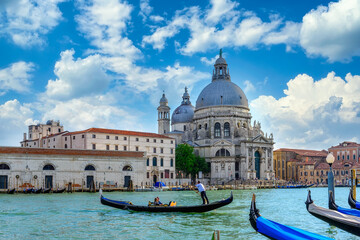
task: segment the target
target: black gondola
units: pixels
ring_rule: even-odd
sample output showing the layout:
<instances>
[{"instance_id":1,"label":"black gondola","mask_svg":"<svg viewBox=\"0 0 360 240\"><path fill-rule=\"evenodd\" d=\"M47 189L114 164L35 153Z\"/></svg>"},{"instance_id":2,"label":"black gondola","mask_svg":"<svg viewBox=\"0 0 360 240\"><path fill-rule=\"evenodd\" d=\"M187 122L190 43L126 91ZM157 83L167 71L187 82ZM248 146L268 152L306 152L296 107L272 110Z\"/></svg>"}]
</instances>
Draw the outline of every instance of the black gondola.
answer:
<instances>
[{"instance_id":1,"label":"black gondola","mask_svg":"<svg viewBox=\"0 0 360 240\"><path fill-rule=\"evenodd\" d=\"M360 211L356 209L349 209L341 207L336 204L334 199L333 194L334 193L330 192L329 201L329 209L335 210L348 215L352 215L355 216L360 217Z\"/></svg>"},{"instance_id":2,"label":"black gondola","mask_svg":"<svg viewBox=\"0 0 360 240\"><path fill-rule=\"evenodd\" d=\"M62 188L64 189L59 189L51 191L54 193L61 193L65 192L66 188Z\"/></svg>"},{"instance_id":3,"label":"black gondola","mask_svg":"<svg viewBox=\"0 0 360 240\"><path fill-rule=\"evenodd\" d=\"M253 194L250 210L249 219L252 226L256 231L267 237L271 239L285 239L289 240L294 239L314 239L325 240L330 238L313 233L297 228L281 224L267 219L263 217L259 214L259 210L256 207L255 194Z\"/></svg>"},{"instance_id":4,"label":"black gondola","mask_svg":"<svg viewBox=\"0 0 360 240\"><path fill-rule=\"evenodd\" d=\"M224 206L230 204L233 200L233 196L232 191L229 198L224 200L219 201L207 204L191 206L177 206L157 205L143 206L137 205L133 205L131 202L127 201L121 201L111 200L106 198L102 196L102 192L100 189L100 195L101 203L105 205L117 208L124 210L141 211L152 212L205 212L213 210Z\"/></svg>"},{"instance_id":5,"label":"black gondola","mask_svg":"<svg viewBox=\"0 0 360 240\"><path fill-rule=\"evenodd\" d=\"M46 188L48 189L44 189L43 188L42 193L50 193L51 189L52 188Z\"/></svg>"},{"instance_id":6,"label":"black gondola","mask_svg":"<svg viewBox=\"0 0 360 240\"><path fill-rule=\"evenodd\" d=\"M42 188L38 189L32 189L32 193L37 194L38 194L42 192Z\"/></svg>"},{"instance_id":7,"label":"black gondola","mask_svg":"<svg viewBox=\"0 0 360 240\"><path fill-rule=\"evenodd\" d=\"M7 192L9 194L14 194L15 192L15 188L11 189L12 190L8 189Z\"/></svg>"},{"instance_id":8,"label":"black gondola","mask_svg":"<svg viewBox=\"0 0 360 240\"><path fill-rule=\"evenodd\" d=\"M308 212L314 216L333 225L358 236L360 236L360 218L352 215L347 215L335 210L323 208L315 205L312 199L311 198L311 194L310 189L307 197L307 201L305 202Z\"/></svg>"},{"instance_id":9,"label":"black gondola","mask_svg":"<svg viewBox=\"0 0 360 240\"><path fill-rule=\"evenodd\" d=\"M360 202L357 202L353 197L353 191L354 190L350 189L349 197L348 198L348 202L351 208L354 208L360 210Z\"/></svg>"},{"instance_id":10,"label":"black gondola","mask_svg":"<svg viewBox=\"0 0 360 240\"><path fill-rule=\"evenodd\" d=\"M23 193L28 194L32 192L34 190L31 188L27 188L29 189L25 189L24 188Z\"/></svg>"}]
</instances>

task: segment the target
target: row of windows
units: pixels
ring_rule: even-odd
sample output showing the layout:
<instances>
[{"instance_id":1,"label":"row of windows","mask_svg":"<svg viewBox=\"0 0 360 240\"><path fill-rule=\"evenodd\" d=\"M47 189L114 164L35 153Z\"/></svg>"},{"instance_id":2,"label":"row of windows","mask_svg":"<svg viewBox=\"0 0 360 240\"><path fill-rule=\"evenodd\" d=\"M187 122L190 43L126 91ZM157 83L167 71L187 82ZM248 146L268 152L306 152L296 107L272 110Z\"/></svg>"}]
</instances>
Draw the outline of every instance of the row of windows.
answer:
<instances>
[{"instance_id":1,"label":"row of windows","mask_svg":"<svg viewBox=\"0 0 360 240\"><path fill-rule=\"evenodd\" d=\"M152 166L157 166L158 162L156 157L153 157L152 162ZM164 165L164 161L162 157L160 160L160 166L163 167ZM173 167L174 165L174 160L172 159L170 159L170 167ZM147 158L147 166L150 166L150 160L151 159Z\"/></svg>"},{"instance_id":2,"label":"row of windows","mask_svg":"<svg viewBox=\"0 0 360 240\"><path fill-rule=\"evenodd\" d=\"M116 140L119 140L119 137L117 136L116 135L114 139ZM93 133L92 138L96 138L96 134L94 134ZM108 135L106 135L106 139L110 139L110 136ZM164 140L162 139L160 139L160 143L164 143ZM150 142L150 139L148 138L147 137L146 142ZM157 139L153 139L153 142L156 143L157 141ZM123 136L123 140L127 140L127 139L126 135L124 138ZM139 138L135 138L135 141L139 141ZM171 140L171 144L173 144L173 140ZM73 139L75 139L75 136L73 136Z\"/></svg>"},{"instance_id":3,"label":"row of windows","mask_svg":"<svg viewBox=\"0 0 360 240\"><path fill-rule=\"evenodd\" d=\"M353 158L353 160L356 160L356 156L354 153ZM342 155L342 160L345 160L345 155ZM350 155L347 155L347 160L350 160ZM338 160L340 160L340 156L338 154L337 159ZM360 154L359 157L360 159Z\"/></svg>"},{"instance_id":4,"label":"row of windows","mask_svg":"<svg viewBox=\"0 0 360 240\"><path fill-rule=\"evenodd\" d=\"M55 167L53 165L49 164L48 164L43 167L43 170L47 170L52 171L50 170L55 170ZM10 170L10 169L9 165L8 165L4 163L0 164L0 170ZM96 170L94 166L92 165L87 165L84 170L87 171L94 171ZM128 165L126 165L123 169L123 171L132 171L132 167Z\"/></svg>"},{"instance_id":5,"label":"row of windows","mask_svg":"<svg viewBox=\"0 0 360 240\"><path fill-rule=\"evenodd\" d=\"M170 174L169 170L165 170L165 174L162 172L161 171L160 177L163 178L169 178L173 179L174 178L174 174L171 172ZM147 172L147 178L150 178L150 174L151 173Z\"/></svg>"}]
</instances>

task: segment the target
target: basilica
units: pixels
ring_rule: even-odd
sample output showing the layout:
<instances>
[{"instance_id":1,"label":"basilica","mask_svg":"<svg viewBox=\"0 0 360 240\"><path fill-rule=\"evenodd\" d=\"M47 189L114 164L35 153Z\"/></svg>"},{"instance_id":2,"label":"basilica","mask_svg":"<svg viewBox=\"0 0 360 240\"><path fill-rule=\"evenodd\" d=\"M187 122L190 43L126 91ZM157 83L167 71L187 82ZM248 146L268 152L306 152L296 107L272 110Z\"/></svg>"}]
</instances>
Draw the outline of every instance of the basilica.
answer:
<instances>
[{"instance_id":1,"label":"basilica","mask_svg":"<svg viewBox=\"0 0 360 240\"><path fill-rule=\"evenodd\" d=\"M210 183L214 184L236 180L261 179L270 180L274 178L273 165L273 147L274 143L273 134L266 135L261 129L261 124L255 120L252 124L250 111L247 98L241 88L232 82L229 72L228 65L220 49L220 55L215 63L211 83L206 86L201 92L196 101L195 108L191 103L189 94L186 87L182 99L181 104L174 110L170 120L170 109L165 93L162 96L158 109L158 133L175 138L177 144L185 143L194 147L195 154L205 158L210 165L211 173L206 176Z\"/></svg>"}]
</instances>

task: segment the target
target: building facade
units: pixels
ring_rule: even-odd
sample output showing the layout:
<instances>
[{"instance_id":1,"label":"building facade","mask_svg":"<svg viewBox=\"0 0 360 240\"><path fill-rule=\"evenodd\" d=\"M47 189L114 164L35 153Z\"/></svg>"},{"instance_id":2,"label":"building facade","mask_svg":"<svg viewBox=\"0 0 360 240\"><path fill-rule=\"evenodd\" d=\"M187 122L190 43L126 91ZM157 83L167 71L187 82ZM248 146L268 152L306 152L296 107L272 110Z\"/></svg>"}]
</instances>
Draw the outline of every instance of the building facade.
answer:
<instances>
[{"instance_id":1,"label":"building facade","mask_svg":"<svg viewBox=\"0 0 360 240\"><path fill-rule=\"evenodd\" d=\"M333 153L333 157L334 156L336 161L356 162L359 162L360 156L360 144L353 142L346 141L344 142L338 144L340 145L330 147L328 150L329 152Z\"/></svg>"},{"instance_id":2,"label":"building facade","mask_svg":"<svg viewBox=\"0 0 360 240\"><path fill-rule=\"evenodd\" d=\"M150 185L158 181L162 181L166 184L173 182L176 177L175 172L175 139L164 135L152 133L120 130L97 128L90 128L85 130L72 132L64 131L48 135L40 138L30 139L25 139L21 142L21 146L27 148L39 148L62 149L104 150L109 151L124 151L145 152L147 169L142 173L147 180L146 182Z\"/></svg>"},{"instance_id":3,"label":"building facade","mask_svg":"<svg viewBox=\"0 0 360 240\"><path fill-rule=\"evenodd\" d=\"M77 150L71 149L31 148L11 147L0 147L0 189L6 189L17 188L19 189L31 187L38 188L60 188L67 187L70 183L73 187L80 188L89 188L90 184L94 183L96 187L100 187L106 184L119 187L128 187L131 179L133 185L144 186L148 181L143 173L146 172L146 157L144 152L124 151Z\"/></svg>"},{"instance_id":4,"label":"building facade","mask_svg":"<svg viewBox=\"0 0 360 240\"><path fill-rule=\"evenodd\" d=\"M197 99L195 108L191 103L190 96L186 88L181 105L174 110L171 119L171 131L165 135L175 138L177 144L186 143L194 147L195 153L204 158L210 164L211 170L209 177L211 183L216 183L228 181L235 179L273 179L274 175L273 170L273 147L274 143L272 134L268 135L261 130L261 124L255 121L251 123L251 115L247 99L241 88L232 82L229 72L227 63L220 52L220 57L216 60L211 83L204 88ZM159 133L168 127L167 122L161 121L159 113ZM158 110L163 106L167 105L167 100L165 95L162 96ZM160 125L164 122L163 126Z\"/></svg>"}]
</instances>

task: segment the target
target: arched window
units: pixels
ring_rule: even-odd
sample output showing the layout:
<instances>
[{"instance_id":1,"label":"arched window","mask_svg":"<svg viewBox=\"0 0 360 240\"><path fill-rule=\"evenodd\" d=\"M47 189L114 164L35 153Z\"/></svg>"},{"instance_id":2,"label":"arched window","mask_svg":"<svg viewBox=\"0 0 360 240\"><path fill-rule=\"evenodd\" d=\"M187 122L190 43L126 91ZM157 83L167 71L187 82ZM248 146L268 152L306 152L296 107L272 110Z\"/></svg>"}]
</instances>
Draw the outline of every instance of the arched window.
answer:
<instances>
[{"instance_id":1,"label":"arched window","mask_svg":"<svg viewBox=\"0 0 360 240\"><path fill-rule=\"evenodd\" d=\"M173 159L171 159L170 162L170 166L173 167Z\"/></svg>"},{"instance_id":2,"label":"arched window","mask_svg":"<svg viewBox=\"0 0 360 240\"><path fill-rule=\"evenodd\" d=\"M205 125L205 130L207 130L207 122Z\"/></svg>"},{"instance_id":3,"label":"arched window","mask_svg":"<svg viewBox=\"0 0 360 240\"><path fill-rule=\"evenodd\" d=\"M9 165L8 165L4 163L2 164L0 164L0 170L10 170L10 169Z\"/></svg>"},{"instance_id":4,"label":"arched window","mask_svg":"<svg viewBox=\"0 0 360 240\"><path fill-rule=\"evenodd\" d=\"M223 148L217 151L215 156L230 156L230 152L227 150Z\"/></svg>"},{"instance_id":5,"label":"arched window","mask_svg":"<svg viewBox=\"0 0 360 240\"><path fill-rule=\"evenodd\" d=\"M147 166L149 166L149 158L147 158Z\"/></svg>"},{"instance_id":6,"label":"arched window","mask_svg":"<svg viewBox=\"0 0 360 240\"><path fill-rule=\"evenodd\" d=\"M44 170L55 170L54 166L50 164L48 164L44 166L43 169Z\"/></svg>"},{"instance_id":7,"label":"arched window","mask_svg":"<svg viewBox=\"0 0 360 240\"><path fill-rule=\"evenodd\" d=\"M85 171L95 171L95 167L92 165L88 165L85 167Z\"/></svg>"},{"instance_id":8,"label":"arched window","mask_svg":"<svg viewBox=\"0 0 360 240\"><path fill-rule=\"evenodd\" d=\"M157 166L157 158L155 157L153 157L153 166Z\"/></svg>"},{"instance_id":9,"label":"arched window","mask_svg":"<svg viewBox=\"0 0 360 240\"><path fill-rule=\"evenodd\" d=\"M221 136L221 128L220 123L215 123L215 138L220 138Z\"/></svg>"},{"instance_id":10,"label":"arched window","mask_svg":"<svg viewBox=\"0 0 360 240\"><path fill-rule=\"evenodd\" d=\"M230 125L227 121L224 125L224 137L229 137L230 135Z\"/></svg>"},{"instance_id":11,"label":"arched window","mask_svg":"<svg viewBox=\"0 0 360 240\"><path fill-rule=\"evenodd\" d=\"M64 148L67 149L67 144L65 144Z\"/></svg>"},{"instance_id":12,"label":"arched window","mask_svg":"<svg viewBox=\"0 0 360 240\"><path fill-rule=\"evenodd\" d=\"M160 163L161 166L163 166L164 162L163 163L163 158L161 158Z\"/></svg>"},{"instance_id":13,"label":"arched window","mask_svg":"<svg viewBox=\"0 0 360 240\"><path fill-rule=\"evenodd\" d=\"M199 126L199 129L201 129L202 125L201 127L201 123Z\"/></svg>"},{"instance_id":14,"label":"arched window","mask_svg":"<svg viewBox=\"0 0 360 240\"><path fill-rule=\"evenodd\" d=\"M186 125L183 126L184 131L186 131Z\"/></svg>"},{"instance_id":15,"label":"arched window","mask_svg":"<svg viewBox=\"0 0 360 240\"><path fill-rule=\"evenodd\" d=\"M132 171L133 170L131 166L129 165L127 165L123 167L123 171Z\"/></svg>"}]
</instances>

